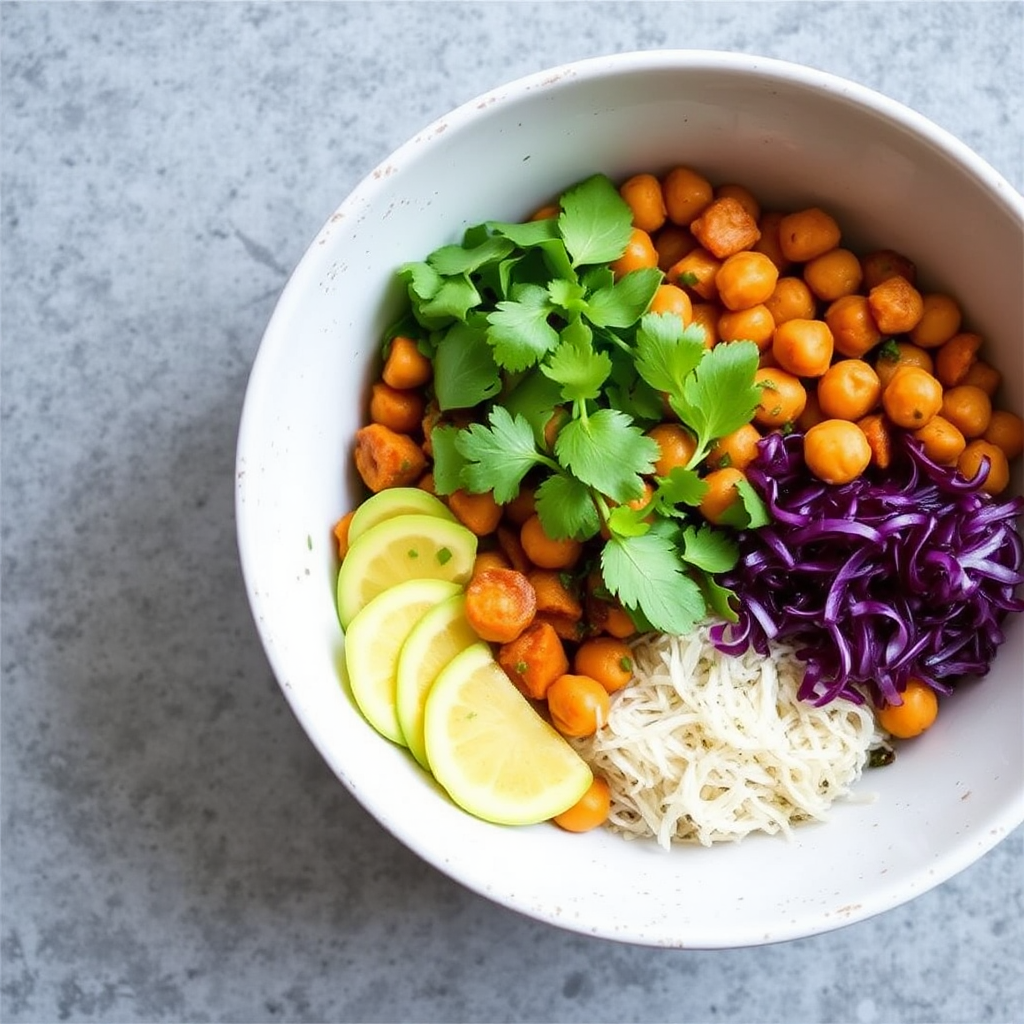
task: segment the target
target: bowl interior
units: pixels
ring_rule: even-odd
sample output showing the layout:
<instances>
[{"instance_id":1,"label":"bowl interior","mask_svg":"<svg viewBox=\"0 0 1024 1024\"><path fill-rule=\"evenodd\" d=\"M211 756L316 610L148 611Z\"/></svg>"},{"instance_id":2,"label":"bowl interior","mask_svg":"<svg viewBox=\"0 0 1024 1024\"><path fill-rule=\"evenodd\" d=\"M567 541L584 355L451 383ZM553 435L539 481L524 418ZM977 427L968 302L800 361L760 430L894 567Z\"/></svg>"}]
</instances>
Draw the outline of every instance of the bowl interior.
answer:
<instances>
[{"instance_id":1,"label":"bowl interior","mask_svg":"<svg viewBox=\"0 0 1024 1024\"><path fill-rule=\"evenodd\" d=\"M919 894L970 864L1024 819L1022 748L1024 623L1016 619L990 676L957 692L929 734L902 750L895 766L863 777L858 799L836 805L830 823L801 829L794 840L752 837L736 845L663 851L601 832L573 837L547 825L517 830L484 824L457 810L406 752L381 739L361 718L344 688L341 635L334 612L331 525L357 498L349 451L377 365L379 338L401 299L393 271L486 219L523 217L575 181L600 170L616 178L688 163L717 183L745 183L769 209L821 205L839 218L847 245L895 248L916 260L924 287L952 291L1004 376L1002 404L1023 410L1022 198L981 160L925 120L855 85L796 66L718 53L651 53L582 62L500 88L435 123L392 155L346 199L315 239L281 297L254 364L239 435L237 507L240 552L254 617L275 674L304 728L339 778L380 822L427 861L487 897L535 917L578 931L645 944L710 948L765 943L819 932L877 913Z\"/></svg>"}]
</instances>

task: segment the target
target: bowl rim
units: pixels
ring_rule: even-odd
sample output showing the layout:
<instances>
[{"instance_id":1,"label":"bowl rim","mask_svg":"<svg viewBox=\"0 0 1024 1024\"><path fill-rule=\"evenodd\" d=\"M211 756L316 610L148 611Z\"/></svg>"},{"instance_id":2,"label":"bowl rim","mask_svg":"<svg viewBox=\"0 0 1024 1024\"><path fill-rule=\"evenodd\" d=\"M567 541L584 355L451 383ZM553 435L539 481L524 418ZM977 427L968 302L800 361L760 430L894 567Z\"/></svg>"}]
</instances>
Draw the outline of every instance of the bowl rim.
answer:
<instances>
[{"instance_id":1,"label":"bowl rim","mask_svg":"<svg viewBox=\"0 0 1024 1024\"><path fill-rule=\"evenodd\" d=\"M731 71L819 90L871 113L926 141L979 181L1024 228L1024 197L993 167L965 143L926 116L876 90L833 73L788 60L733 51L677 48L624 51L571 61L526 74L482 92L430 122L371 168L343 199L308 246L283 286L252 363L240 417L235 456L235 503L236 539L244 584L255 625L276 681L306 734L329 764L330 759L316 736L323 724L312 721L288 680L291 672L259 610L262 598L254 586L258 553L250 542L246 466L255 411L251 397L269 371L270 355L264 342L276 333L278 322L287 319L295 283L314 260L320 239L341 216L354 216L371 205L392 171L414 155L419 159L426 148L443 144L444 133L475 119L484 111L516 100L533 91L582 84L596 78L664 70L706 70ZM928 879L908 889L879 888L866 894L861 904L839 921L814 910L788 924L781 923L768 940L750 932L731 942L694 943L684 937L670 943L662 936L623 932L572 922L517 901L514 897L466 878L453 865L430 851L397 821L383 819L346 776L334 770L339 779L369 814L418 856L465 887L512 910L559 927L604 938L636 944L698 948L739 948L820 934L868 918L901 905L944 882L977 861L1024 822L1024 787L1002 811L997 826L982 842L958 844L931 865Z\"/></svg>"}]
</instances>

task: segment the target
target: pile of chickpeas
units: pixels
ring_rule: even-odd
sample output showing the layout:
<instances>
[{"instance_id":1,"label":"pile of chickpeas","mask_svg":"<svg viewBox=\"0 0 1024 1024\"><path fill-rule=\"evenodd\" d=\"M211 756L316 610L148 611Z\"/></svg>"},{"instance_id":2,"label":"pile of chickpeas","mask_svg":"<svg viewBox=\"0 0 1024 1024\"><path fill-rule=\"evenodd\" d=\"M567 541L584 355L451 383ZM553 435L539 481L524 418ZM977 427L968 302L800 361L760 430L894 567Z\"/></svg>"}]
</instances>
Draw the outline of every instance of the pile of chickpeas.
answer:
<instances>
[{"instance_id":1,"label":"pile of chickpeas","mask_svg":"<svg viewBox=\"0 0 1024 1024\"><path fill-rule=\"evenodd\" d=\"M1024 423L1019 415L993 405L1001 380L999 371L982 359L983 337L964 328L961 307L952 295L918 290L915 263L897 251L881 250L860 256L841 245L841 228L830 214L816 206L790 212L764 211L748 188L733 184L716 186L691 168L677 166L662 177L639 173L622 184L619 191L632 210L634 227L629 247L613 268L618 276L641 267L661 267L666 277L650 308L656 312L675 312L686 322L704 325L707 346L742 339L754 341L762 352L757 377L763 393L752 423L719 443L709 460L709 469L739 475L756 454L756 444L765 430L802 431L808 470L829 484L853 481L872 464L884 470L891 461L894 430L910 432L930 459L972 480L987 460L986 493L999 494L1009 483L1009 463L1024 451Z\"/></svg>"}]
</instances>

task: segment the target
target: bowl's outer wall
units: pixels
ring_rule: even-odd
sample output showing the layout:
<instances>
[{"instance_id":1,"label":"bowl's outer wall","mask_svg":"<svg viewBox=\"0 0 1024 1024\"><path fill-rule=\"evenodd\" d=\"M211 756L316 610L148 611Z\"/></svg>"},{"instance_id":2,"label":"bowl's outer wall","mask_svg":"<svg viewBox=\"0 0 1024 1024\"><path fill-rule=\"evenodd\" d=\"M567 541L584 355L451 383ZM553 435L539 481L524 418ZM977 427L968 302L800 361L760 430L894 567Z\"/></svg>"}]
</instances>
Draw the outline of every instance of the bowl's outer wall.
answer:
<instances>
[{"instance_id":1,"label":"bowl's outer wall","mask_svg":"<svg viewBox=\"0 0 1024 1024\"><path fill-rule=\"evenodd\" d=\"M1024 623L1014 621L992 674L945 703L938 725L901 753L895 767L865 776L858 791L878 799L837 805L830 825L805 828L793 842L754 838L736 846L663 852L598 832L575 838L552 828L508 829L484 824L455 809L405 752L378 737L360 717L343 686L342 638L334 613L331 526L358 498L349 452L377 368L380 336L400 303L394 268L460 236L465 227L483 220L522 218L573 182L599 170L617 179L682 163L698 168L715 181L748 184L766 207L822 206L837 216L851 246L893 247L916 259L924 286L953 292L1005 377L1002 403L1024 409L1022 199L993 171L944 133L901 108L849 83L773 61L695 53L633 55L586 62L499 89L432 125L377 168L337 210L293 275L268 328L251 376L240 432L237 491L240 552L255 619L272 666L300 722L337 775L381 823L428 861L489 898L536 917L579 931L648 944L712 948L776 941L826 930L882 911L929 889L982 855L1022 820Z\"/></svg>"}]
</instances>

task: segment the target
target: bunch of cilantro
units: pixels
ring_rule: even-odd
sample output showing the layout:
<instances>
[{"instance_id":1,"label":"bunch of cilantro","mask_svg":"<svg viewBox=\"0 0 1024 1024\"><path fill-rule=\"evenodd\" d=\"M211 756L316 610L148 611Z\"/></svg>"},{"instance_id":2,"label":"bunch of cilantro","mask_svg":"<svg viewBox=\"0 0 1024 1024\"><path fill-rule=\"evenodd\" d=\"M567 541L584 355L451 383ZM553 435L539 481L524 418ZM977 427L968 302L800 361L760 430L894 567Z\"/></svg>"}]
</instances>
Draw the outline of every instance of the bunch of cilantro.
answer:
<instances>
[{"instance_id":1,"label":"bunch of cilantro","mask_svg":"<svg viewBox=\"0 0 1024 1024\"><path fill-rule=\"evenodd\" d=\"M594 175L563 193L558 216L524 223L489 222L467 229L461 245L445 245L425 259L399 268L410 299L409 311L390 333L414 333L434 364L434 397L442 414L473 409L470 426L439 425L431 431L434 483L438 493L493 491L497 503L511 502L529 475L541 523L549 537L594 542L605 587L627 608L640 628L684 634L711 612L735 621L729 593L714 578L734 566L739 555L731 530L711 527L694 511L708 488L696 470L715 441L750 421L758 402L756 344L743 341L706 348L700 325L684 328L679 316L646 312L664 276L657 268L638 269L616 278L609 266L624 253L632 231L631 211L607 176ZM697 445L690 463L657 480L652 501L638 512L626 503L641 497L661 450L645 431L665 418L663 400L693 435ZM754 489L741 484L728 526L754 529L768 519ZM558 409L564 419L552 446L545 441L545 427Z\"/></svg>"}]
</instances>

